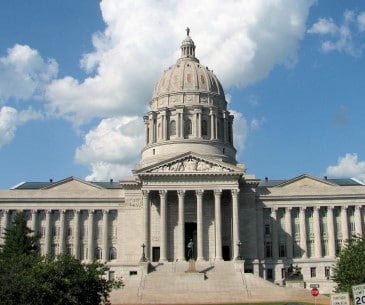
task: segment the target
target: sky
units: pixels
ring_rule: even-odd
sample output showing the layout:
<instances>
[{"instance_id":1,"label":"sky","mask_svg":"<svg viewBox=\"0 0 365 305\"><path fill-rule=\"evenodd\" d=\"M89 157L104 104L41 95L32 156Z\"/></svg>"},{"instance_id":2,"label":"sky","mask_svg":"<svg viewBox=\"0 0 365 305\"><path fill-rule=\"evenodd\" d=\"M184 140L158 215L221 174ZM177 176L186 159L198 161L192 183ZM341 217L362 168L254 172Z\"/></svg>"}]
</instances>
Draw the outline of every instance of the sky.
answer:
<instances>
[{"instance_id":1,"label":"sky","mask_svg":"<svg viewBox=\"0 0 365 305\"><path fill-rule=\"evenodd\" d=\"M186 35L185 28L190 27L190 35L196 44L196 55L202 64L213 70L224 87L229 110L235 115L234 128L234 141L237 152L237 161L246 165L247 173L255 175L259 179L290 179L303 174L333 178L355 178L365 183L365 60L365 0L225 0L178 0L37 0L31 1L13 0L0 2L0 189L8 189L23 181L56 181L72 176L93 181L122 180L139 161L144 139L143 117L148 111L153 88L165 69L174 64L180 55L180 44Z\"/></svg>"}]
</instances>

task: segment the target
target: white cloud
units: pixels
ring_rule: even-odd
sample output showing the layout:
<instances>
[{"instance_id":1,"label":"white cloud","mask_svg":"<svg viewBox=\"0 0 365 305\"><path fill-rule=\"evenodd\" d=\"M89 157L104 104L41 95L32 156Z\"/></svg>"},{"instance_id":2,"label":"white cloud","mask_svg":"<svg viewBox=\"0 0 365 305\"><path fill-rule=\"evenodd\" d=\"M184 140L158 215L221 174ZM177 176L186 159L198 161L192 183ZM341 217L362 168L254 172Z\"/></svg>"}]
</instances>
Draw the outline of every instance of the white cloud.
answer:
<instances>
[{"instance_id":1,"label":"white cloud","mask_svg":"<svg viewBox=\"0 0 365 305\"><path fill-rule=\"evenodd\" d=\"M18 126L27 122L28 121L38 119L42 117L40 113L30 108L19 112L13 107L4 106L0 108L0 148L5 145L11 142L15 135Z\"/></svg>"},{"instance_id":2,"label":"white cloud","mask_svg":"<svg viewBox=\"0 0 365 305\"><path fill-rule=\"evenodd\" d=\"M176 61L180 54L179 46L185 35L184 30L188 25L191 29L191 35L197 46L196 54L203 64L214 70L225 87L249 85L265 77L276 64L292 62L295 58L298 41L304 36L305 24L309 9L315 0L299 0L294 2L290 0L249 0L240 2L232 0L225 1L223 6L221 1L203 0L198 2L190 0L150 1L101 1L102 16L106 24L105 32L93 34L94 51L83 56L81 63L86 72L93 73L87 79L79 81L70 76L56 80L49 86L46 95L49 102L48 109L52 114L67 118L77 125L81 125L94 117L106 117L114 115L141 115L145 113L154 86L163 70Z\"/></svg>"},{"instance_id":3,"label":"white cloud","mask_svg":"<svg viewBox=\"0 0 365 305\"><path fill-rule=\"evenodd\" d=\"M0 99L5 101L10 98L14 98L18 100L25 100L36 97L41 97L45 86L58 74L58 65L53 59L43 60L39 53L35 50L26 45L22 45L16 44L15 46L7 50L7 56L0 57Z\"/></svg>"},{"instance_id":4,"label":"white cloud","mask_svg":"<svg viewBox=\"0 0 365 305\"><path fill-rule=\"evenodd\" d=\"M265 117L261 117L259 118L253 118L250 123L250 126L252 130L255 130L260 129L261 126L266 122L266 118Z\"/></svg>"},{"instance_id":5,"label":"white cloud","mask_svg":"<svg viewBox=\"0 0 365 305\"><path fill-rule=\"evenodd\" d=\"M315 24L314 23L310 29L308 29L308 33L315 34L322 34L320 35L329 34L334 34L338 32L338 28L337 26L331 18L325 19L327 18L320 18Z\"/></svg>"},{"instance_id":6,"label":"white cloud","mask_svg":"<svg viewBox=\"0 0 365 305\"><path fill-rule=\"evenodd\" d=\"M234 110L230 110L230 114L234 115L233 128L233 141L234 145L237 150L237 155L240 155L244 150L248 132L248 125L246 120L243 115L239 112Z\"/></svg>"},{"instance_id":7,"label":"white cloud","mask_svg":"<svg viewBox=\"0 0 365 305\"><path fill-rule=\"evenodd\" d=\"M349 177L358 179L365 182L365 161L359 161L357 153L347 153L346 155L338 158L338 163L335 165L327 167L326 174L333 177Z\"/></svg>"},{"instance_id":8,"label":"white cloud","mask_svg":"<svg viewBox=\"0 0 365 305\"><path fill-rule=\"evenodd\" d=\"M138 161L144 142L144 125L141 117L112 117L101 121L97 127L90 131L85 135L84 144L76 150L75 159L78 163L90 164L93 172L85 179L90 180L99 180L120 179L129 174L131 169Z\"/></svg>"},{"instance_id":9,"label":"white cloud","mask_svg":"<svg viewBox=\"0 0 365 305\"><path fill-rule=\"evenodd\" d=\"M357 17L357 21L358 27L361 32L365 31L365 12L360 13Z\"/></svg>"},{"instance_id":10,"label":"white cloud","mask_svg":"<svg viewBox=\"0 0 365 305\"><path fill-rule=\"evenodd\" d=\"M361 32L365 30L365 12L361 13L356 16L355 12L350 10L346 10L343 15L343 19L342 23L336 24L332 18L321 18L309 28L307 32L311 34L316 34L326 38L326 39L321 42L321 50L326 53L333 51L344 53L357 57L361 55L362 51L362 45L363 37L360 36ZM331 38L327 38L328 34ZM357 25L357 32L355 27Z\"/></svg>"}]
</instances>

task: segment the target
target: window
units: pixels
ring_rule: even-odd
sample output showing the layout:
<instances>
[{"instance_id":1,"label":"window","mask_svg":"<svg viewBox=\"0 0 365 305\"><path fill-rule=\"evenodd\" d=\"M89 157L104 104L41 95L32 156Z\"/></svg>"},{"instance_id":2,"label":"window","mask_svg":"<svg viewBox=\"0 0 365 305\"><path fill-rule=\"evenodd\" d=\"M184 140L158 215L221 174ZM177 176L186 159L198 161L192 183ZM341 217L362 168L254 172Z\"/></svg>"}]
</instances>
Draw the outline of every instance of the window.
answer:
<instances>
[{"instance_id":1,"label":"window","mask_svg":"<svg viewBox=\"0 0 365 305\"><path fill-rule=\"evenodd\" d=\"M73 245L71 244L67 244L66 248L67 254L72 255L73 255Z\"/></svg>"},{"instance_id":2,"label":"window","mask_svg":"<svg viewBox=\"0 0 365 305\"><path fill-rule=\"evenodd\" d=\"M281 243L279 246L279 256L282 257L286 257L286 245L285 243Z\"/></svg>"},{"instance_id":3,"label":"window","mask_svg":"<svg viewBox=\"0 0 365 305\"><path fill-rule=\"evenodd\" d=\"M330 267L326 266L325 269L325 276L328 280L330 277Z\"/></svg>"},{"instance_id":4,"label":"window","mask_svg":"<svg viewBox=\"0 0 365 305\"><path fill-rule=\"evenodd\" d=\"M272 245L270 241L266 241L268 242L265 242L265 257L272 257Z\"/></svg>"},{"instance_id":5,"label":"window","mask_svg":"<svg viewBox=\"0 0 365 305\"><path fill-rule=\"evenodd\" d=\"M267 270L267 280L272 280L273 278L273 269L269 268Z\"/></svg>"},{"instance_id":6,"label":"window","mask_svg":"<svg viewBox=\"0 0 365 305\"><path fill-rule=\"evenodd\" d=\"M310 270L310 274L311 278L315 278L316 276L316 267L311 267Z\"/></svg>"},{"instance_id":7,"label":"window","mask_svg":"<svg viewBox=\"0 0 365 305\"><path fill-rule=\"evenodd\" d=\"M170 136L175 136L176 134L176 121L174 120L170 122Z\"/></svg>"},{"instance_id":8,"label":"window","mask_svg":"<svg viewBox=\"0 0 365 305\"><path fill-rule=\"evenodd\" d=\"M95 259L100 260L102 259L102 249L99 247L98 246L95 250Z\"/></svg>"},{"instance_id":9,"label":"window","mask_svg":"<svg viewBox=\"0 0 365 305\"><path fill-rule=\"evenodd\" d=\"M111 281L115 279L115 272L113 271L109 271L109 280Z\"/></svg>"},{"instance_id":10,"label":"window","mask_svg":"<svg viewBox=\"0 0 365 305\"><path fill-rule=\"evenodd\" d=\"M192 126L191 119L190 121L189 119L185 121L184 130L185 137L186 136L191 135L192 133Z\"/></svg>"},{"instance_id":11,"label":"window","mask_svg":"<svg viewBox=\"0 0 365 305\"><path fill-rule=\"evenodd\" d=\"M265 224L265 235L270 235L270 224Z\"/></svg>"},{"instance_id":12,"label":"window","mask_svg":"<svg viewBox=\"0 0 365 305\"><path fill-rule=\"evenodd\" d=\"M109 253L110 259L110 260L114 260L117 259L117 251L115 247L111 247L110 250L110 255Z\"/></svg>"},{"instance_id":13,"label":"window","mask_svg":"<svg viewBox=\"0 0 365 305\"><path fill-rule=\"evenodd\" d=\"M206 120L202 120L201 131L202 136L207 136L208 134L208 129L207 122Z\"/></svg>"}]
</instances>

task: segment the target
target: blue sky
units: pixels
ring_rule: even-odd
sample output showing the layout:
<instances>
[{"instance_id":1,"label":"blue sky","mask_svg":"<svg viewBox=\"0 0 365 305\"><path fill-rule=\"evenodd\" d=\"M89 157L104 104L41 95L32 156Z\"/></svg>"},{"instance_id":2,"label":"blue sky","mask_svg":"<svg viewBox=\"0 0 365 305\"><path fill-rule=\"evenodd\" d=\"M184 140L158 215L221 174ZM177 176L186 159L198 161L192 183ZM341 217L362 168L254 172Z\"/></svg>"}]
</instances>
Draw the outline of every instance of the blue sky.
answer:
<instances>
[{"instance_id":1,"label":"blue sky","mask_svg":"<svg viewBox=\"0 0 365 305\"><path fill-rule=\"evenodd\" d=\"M202 63L214 71L224 86L230 109L235 115L235 139L238 162L246 164L248 173L255 174L257 178L286 179L306 173L321 177L353 177L365 181L364 75L365 29L365 2L360 0L296 0L267 0L225 1L223 7L221 1L157 1L77 0L31 1L13 0L0 3L0 189L9 188L22 181L38 181L57 180L72 176L84 179L104 181L122 179L139 159L143 141L143 128L142 117L147 111L153 87L165 68L175 63L180 53L179 46L185 35L186 26L191 27L191 35L197 47L196 54Z\"/></svg>"}]
</instances>

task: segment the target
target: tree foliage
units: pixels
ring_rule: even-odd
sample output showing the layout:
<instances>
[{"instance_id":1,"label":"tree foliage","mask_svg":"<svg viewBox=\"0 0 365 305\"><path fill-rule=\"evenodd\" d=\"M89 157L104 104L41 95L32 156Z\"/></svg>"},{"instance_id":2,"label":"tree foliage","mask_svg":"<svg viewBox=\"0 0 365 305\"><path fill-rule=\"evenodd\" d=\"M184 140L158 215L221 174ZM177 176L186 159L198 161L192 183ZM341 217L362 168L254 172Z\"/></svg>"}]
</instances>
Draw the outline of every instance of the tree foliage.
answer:
<instances>
[{"instance_id":1,"label":"tree foliage","mask_svg":"<svg viewBox=\"0 0 365 305\"><path fill-rule=\"evenodd\" d=\"M13 224L5 231L5 242L0 251L0 296L1 304L8 305L89 305L110 304L109 299L111 289L120 287L124 285L120 279L110 280L106 279L105 275L109 269L106 265L96 261L88 264L84 264L79 260L67 254L62 254L55 257L49 256L41 256L37 254L36 249L37 238L32 235L32 231L26 227L26 219L23 213L16 214Z\"/></svg>"},{"instance_id":2,"label":"tree foliage","mask_svg":"<svg viewBox=\"0 0 365 305\"><path fill-rule=\"evenodd\" d=\"M337 284L337 292L347 292L352 296L352 286L365 283L365 236L354 236L349 240L347 241L345 246L343 250L339 253L336 265L334 269L334 273L332 278Z\"/></svg>"}]
</instances>

